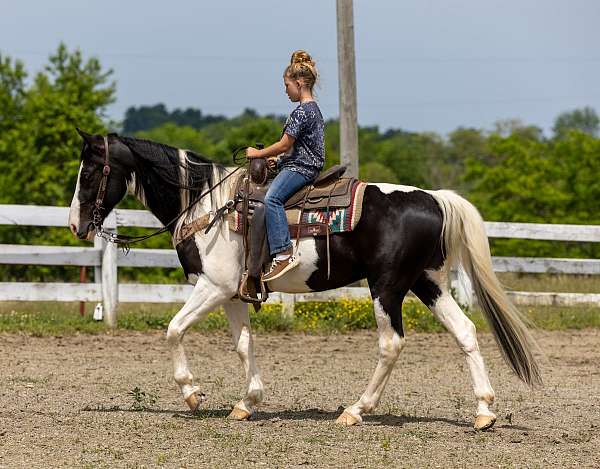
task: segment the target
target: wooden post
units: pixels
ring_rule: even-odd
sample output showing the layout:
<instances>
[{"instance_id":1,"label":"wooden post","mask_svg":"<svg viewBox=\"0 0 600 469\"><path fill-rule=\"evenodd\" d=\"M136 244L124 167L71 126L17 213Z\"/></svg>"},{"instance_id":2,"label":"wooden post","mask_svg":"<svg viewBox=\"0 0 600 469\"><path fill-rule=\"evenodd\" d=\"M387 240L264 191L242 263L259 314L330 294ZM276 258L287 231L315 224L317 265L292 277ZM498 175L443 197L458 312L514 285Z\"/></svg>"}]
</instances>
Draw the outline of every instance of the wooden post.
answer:
<instances>
[{"instance_id":1,"label":"wooden post","mask_svg":"<svg viewBox=\"0 0 600 469\"><path fill-rule=\"evenodd\" d=\"M287 318L294 318L295 298L295 294L281 293L282 311L282 315Z\"/></svg>"},{"instance_id":2,"label":"wooden post","mask_svg":"<svg viewBox=\"0 0 600 469\"><path fill-rule=\"evenodd\" d=\"M117 254L117 245L113 243L103 241L103 247L101 273L102 283L103 313L103 318L106 325L111 328L115 328L117 324L118 294ZM104 224L105 228L116 231L116 218L113 211L107 218Z\"/></svg>"},{"instance_id":3,"label":"wooden post","mask_svg":"<svg viewBox=\"0 0 600 469\"><path fill-rule=\"evenodd\" d=\"M353 15L353 0L337 0L337 30L338 52L339 96L340 120L340 163L347 166L346 175L358 177L358 137L357 114L356 80Z\"/></svg>"},{"instance_id":4,"label":"wooden post","mask_svg":"<svg viewBox=\"0 0 600 469\"><path fill-rule=\"evenodd\" d=\"M80 283L86 283L86 266L81 266L80 269ZM82 301L79 304L79 310L80 316L84 316L85 312L85 303L86 302Z\"/></svg>"},{"instance_id":5,"label":"wooden post","mask_svg":"<svg viewBox=\"0 0 600 469\"><path fill-rule=\"evenodd\" d=\"M98 266L94 266L94 283L100 284L102 281L102 266L100 265L96 265ZM95 238L94 236L94 248L100 250L102 253L104 250L105 241L103 239L96 236Z\"/></svg>"}]
</instances>

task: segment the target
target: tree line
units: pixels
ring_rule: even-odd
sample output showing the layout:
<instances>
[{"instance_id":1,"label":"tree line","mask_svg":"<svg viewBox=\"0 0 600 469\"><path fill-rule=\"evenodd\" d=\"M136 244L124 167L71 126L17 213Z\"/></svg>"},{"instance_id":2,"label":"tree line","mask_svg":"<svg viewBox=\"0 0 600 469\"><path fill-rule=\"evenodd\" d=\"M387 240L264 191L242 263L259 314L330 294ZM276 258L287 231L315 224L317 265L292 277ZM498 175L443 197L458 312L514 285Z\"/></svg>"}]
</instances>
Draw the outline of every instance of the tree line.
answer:
<instances>
[{"instance_id":1,"label":"tree line","mask_svg":"<svg viewBox=\"0 0 600 469\"><path fill-rule=\"evenodd\" d=\"M81 143L74 127L101 133L113 130L195 151L223 164L230 164L232 148L260 141L267 144L280 138L285 115L261 115L249 108L234 117L206 114L194 108L168 110L164 104L129 107L122 122L111 122L107 117L107 107L115 101L116 83L111 79L112 71L104 69L96 58L85 59L79 50L70 50L62 43L41 71L30 77L22 63L0 53L0 204L69 205L77 176ZM461 193L477 206L486 220L525 222L600 224L600 180L600 160L599 117L592 108L584 108L564 112L556 117L551 136L545 136L541 128L516 120L500 121L491 129L460 127L444 136L431 132L413 132L401 129L382 130L375 126L359 127L359 177L364 180L412 185L428 189L449 188ZM596 245L509 240L498 240L493 243L494 254L504 255L597 257L600 251ZM44 244L78 244L66 229L4 227L0 231L1 243ZM339 122L332 119L326 122L325 144L327 167L339 162ZM38 278L61 275L61 269L39 267ZM168 247L168 239L158 239L153 246ZM18 276L16 269L4 268L5 276ZM136 206L132 200L125 200L124 206Z\"/></svg>"}]
</instances>

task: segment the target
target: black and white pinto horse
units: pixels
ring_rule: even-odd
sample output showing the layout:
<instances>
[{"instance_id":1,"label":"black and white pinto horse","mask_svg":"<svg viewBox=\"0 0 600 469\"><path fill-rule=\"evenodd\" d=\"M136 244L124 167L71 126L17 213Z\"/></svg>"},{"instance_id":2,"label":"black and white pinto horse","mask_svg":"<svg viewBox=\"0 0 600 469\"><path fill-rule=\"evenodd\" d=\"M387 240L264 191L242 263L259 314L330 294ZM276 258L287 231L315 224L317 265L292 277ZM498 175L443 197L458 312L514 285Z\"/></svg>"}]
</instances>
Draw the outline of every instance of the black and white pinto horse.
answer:
<instances>
[{"instance_id":1,"label":"black and white pinto horse","mask_svg":"<svg viewBox=\"0 0 600 469\"><path fill-rule=\"evenodd\" d=\"M273 291L296 293L335 289L366 278L371 292L378 331L379 359L372 378L360 399L343 411L336 421L348 425L360 423L363 415L375 409L405 342L402 320L402 303L409 289L419 298L454 337L466 358L477 403L475 429L492 427L496 418L490 407L495 398L479 348L474 325L452 297L448 287L448 274L451 266L461 264L471 279L477 298L506 361L519 378L530 385L541 383L540 371L532 353L534 343L517 310L507 298L492 269L489 247L482 219L475 207L451 190L429 191L409 186L386 184L368 184L364 196L362 216L354 231L330 236L331 276L327 275L326 240L319 238L301 239L298 249L301 262L297 268L269 285ZM247 393L234 407L230 416L240 420L249 418L263 398L263 384L256 364L247 305L234 298L242 272L243 245L241 237L229 230L225 219L207 234L200 231L176 248L188 281L194 285L193 293L169 324L166 337L174 360L174 377L190 409L197 409L201 394L188 365L182 340L188 328L216 308L223 307L229 321L234 343L246 373ZM200 194L224 179L231 170L193 153L144 140L109 134L108 139L110 168L102 214L104 218L129 190L165 225ZM92 239L96 231L93 222L94 205L102 178L105 153L104 137L80 132L84 140L78 179L70 210L69 224L73 233L81 239ZM214 211L228 201L236 176L230 178L204 198L170 230L175 237L183 223Z\"/></svg>"}]
</instances>

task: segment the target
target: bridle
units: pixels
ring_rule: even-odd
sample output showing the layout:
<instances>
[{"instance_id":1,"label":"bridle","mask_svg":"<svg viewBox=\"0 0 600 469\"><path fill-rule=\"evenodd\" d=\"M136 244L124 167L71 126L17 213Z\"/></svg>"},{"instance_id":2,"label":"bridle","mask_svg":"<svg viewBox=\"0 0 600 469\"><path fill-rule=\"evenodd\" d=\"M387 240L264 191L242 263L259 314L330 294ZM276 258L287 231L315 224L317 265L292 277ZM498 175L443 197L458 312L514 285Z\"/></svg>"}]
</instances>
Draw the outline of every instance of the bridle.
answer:
<instances>
[{"instance_id":1,"label":"bridle","mask_svg":"<svg viewBox=\"0 0 600 469\"><path fill-rule=\"evenodd\" d=\"M102 213L104 210L103 203L106 192L108 177L111 170L109 163L109 148L107 136L103 136L105 153L104 158L104 164L102 172L102 177L97 194L94 207L92 214L92 223L98 234L102 231L102 226L103 220Z\"/></svg>"},{"instance_id":2,"label":"bridle","mask_svg":"<svg viewBox=\"0 0 600 469\"><path fill-rule=\"evenodd\" d=\"M174 224L203 198L210 193L244 166L240 165L211 187L202 193L191 202L183 209L170 221L161 228L147 235L137 236L120 235L114 232L105 230L102 227L104 219L102 215L105 209L103 205L107 187L108 177L111 172L109 157L109 146L108 137L104 135L104 164L102 172L102 178L98 190L92 214L92 224L96 232L96 236L113 243L121 245L127 253L129 250L129 245L135 243L140 242L168 231ZM227 211L232 209L237 200L228 200L226 204L216 211L214 218L205 231L206 234L221 216ZM233 155L233 159L237 164L240 160L236 158L239 153L247 148L247 146L235 148Z\"/></svg>"}]
</instances>

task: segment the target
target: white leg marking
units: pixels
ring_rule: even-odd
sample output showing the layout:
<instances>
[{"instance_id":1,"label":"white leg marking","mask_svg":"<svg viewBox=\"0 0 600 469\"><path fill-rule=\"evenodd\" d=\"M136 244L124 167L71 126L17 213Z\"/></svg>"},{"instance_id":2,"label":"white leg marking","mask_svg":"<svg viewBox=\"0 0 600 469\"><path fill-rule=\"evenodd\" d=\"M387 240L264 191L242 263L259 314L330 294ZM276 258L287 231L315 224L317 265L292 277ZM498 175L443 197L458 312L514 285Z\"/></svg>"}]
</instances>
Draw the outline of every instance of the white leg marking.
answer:
<instances>
[{"instance_id":1,"label":"white leg marking","mask_svg":"<svg viewBox=\"0 0 600 469\"><path fill-rule=\"evenodd\" d=\"M439 271L427 271L428 277L436 283L442 292L441 296L437 299L431 309L435 316L454 337L465 355L472 379L474 393L478 401L477 415L495 416L488 408L494 402L495 395L490 383L483 359L479 349L476 334L476 329L472 321L465 315L448 290L445 274Z\"/></svg>"},{"instance_id":2,"label":"white leg marking","mask_svg":"<svg viewBox=\"0 0 600 469\"><path fill-rule=\"evenodd\" d=\"M391 325L391 320L388 314L384 310L378 298L374 298L374 310L378 328L379 341L379 360L377 366L365 392L357 402L344 411L350 413L358 422L362 421L361 415L372 411L378 404L382 393L389 379L392 370L397 360L404 345L405 341L404 337L400 337Z\"/></svg>"},{"instance_id":3,"label":"white leg marking","mask_svg":"<svg viewBox=\"0 0 600 469\"><path fill-rule=\"evenodd\" d=\"M238 301L223 304L228 319L234 345L245 370L247 382L247 391L245 397L234 406L252 415L255 406L261 402L263 398L263 384L261 380L260 373L256 364L252 334L250 326L250 320L248 312L248 305Z\"/></svg>"},{"instance_id":4,"label":"white leg marking","mask_svg":"<svg viewBox=\"0 0 600 469\"><path fill-rule=\"evenodd\" d=\"M170 322L167 332L167 339L172 352L174 367L174 377L182 393L185 400L200 389L193 385L193 376L189 368L182 341L187 329L207 313L231 298L231 292L225 291L210 281L205 275L201 275L190 297L181 309Z\"/></svg>"}]
</instances>

